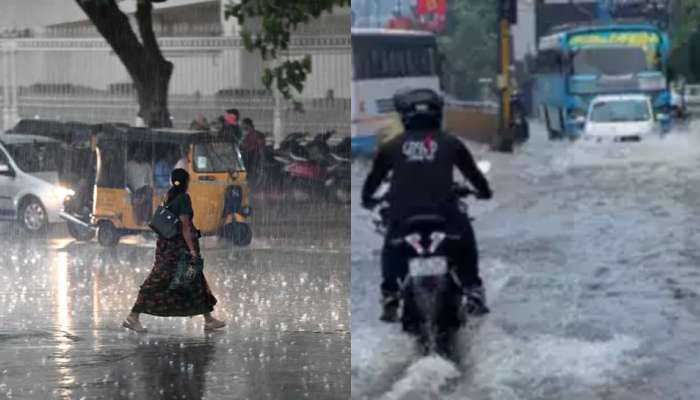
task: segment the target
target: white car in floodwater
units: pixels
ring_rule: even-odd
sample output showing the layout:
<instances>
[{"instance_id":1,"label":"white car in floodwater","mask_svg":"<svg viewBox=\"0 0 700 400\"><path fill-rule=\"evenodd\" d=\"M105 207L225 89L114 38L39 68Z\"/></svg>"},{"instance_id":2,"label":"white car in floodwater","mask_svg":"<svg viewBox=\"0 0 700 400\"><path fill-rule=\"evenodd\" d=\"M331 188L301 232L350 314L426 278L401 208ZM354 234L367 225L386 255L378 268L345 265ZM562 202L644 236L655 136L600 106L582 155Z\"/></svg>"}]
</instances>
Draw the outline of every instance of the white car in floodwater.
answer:
<instances>
[{"instance_id":1,"label":"white car in floodwater","mask_svg":"<svg viewBox=\"0 0 700 400\"><path fill-rule=\"evenodd\" d=\"M14 221L25 231L29 233L38 233L46 230L49 224L63 221L59 217L64 198L68 195L72 194L72 190L59 186L60 142L40 136L17 134L0 134L0 220L7 220Z\"/></svg>"},{"instance_id":2,"label":"white car in floodwater","mask_svg":"<svg viewBox=\"0 0 700 400\"><path fill-rule=\"evenodd\" d=\"M596 97L591 103L585 123L583 135L584 140L597 141L633 142L643 140L648 137L660 135L661 130L658 118L664 118L663 116L655 117L650 98L645 95L606 95Z\"/></svg>"}]
</instances>

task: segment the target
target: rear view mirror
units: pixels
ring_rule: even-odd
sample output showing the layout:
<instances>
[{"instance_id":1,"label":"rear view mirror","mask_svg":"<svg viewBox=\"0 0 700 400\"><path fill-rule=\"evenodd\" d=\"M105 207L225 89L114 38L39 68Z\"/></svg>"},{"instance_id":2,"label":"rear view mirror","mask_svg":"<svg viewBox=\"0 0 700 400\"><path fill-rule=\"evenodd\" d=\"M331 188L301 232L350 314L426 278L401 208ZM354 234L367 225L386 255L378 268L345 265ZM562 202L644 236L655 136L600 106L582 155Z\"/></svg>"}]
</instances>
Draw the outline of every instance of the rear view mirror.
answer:
<instances>
[{"instance_id":1,"label":"rear view mirror","mask_svg":"<svg viewBox=\"0 0 700 400\"><path fill-rule=\"evenodd\" d=\"M3 175L10 175L11 173L11 169L9 165L7 164L0 163L0 174Z\"/></svg>"},{"instance_id":2,"label":"rear view mirror","mask_svg":"<svg viewBox=\"0 0 700 400\"><path fill-rule=\"evenodd\" d=\"M585 125L586 119L584 116L577 116L575 119L575 121L578 126L582 126Z\"/></svg>"},{"instance_id":3,"label":"rear view mirror","mask_svg":"<svg viewBox=\"0 0 700 400\"><path fill-rule=\"evenodd\" d=\"M481 160L477 162L477 166L480 171L484 174L488 174L491 168L491 164L490 161L485 160Z\"/></svg>"}]
</instances>

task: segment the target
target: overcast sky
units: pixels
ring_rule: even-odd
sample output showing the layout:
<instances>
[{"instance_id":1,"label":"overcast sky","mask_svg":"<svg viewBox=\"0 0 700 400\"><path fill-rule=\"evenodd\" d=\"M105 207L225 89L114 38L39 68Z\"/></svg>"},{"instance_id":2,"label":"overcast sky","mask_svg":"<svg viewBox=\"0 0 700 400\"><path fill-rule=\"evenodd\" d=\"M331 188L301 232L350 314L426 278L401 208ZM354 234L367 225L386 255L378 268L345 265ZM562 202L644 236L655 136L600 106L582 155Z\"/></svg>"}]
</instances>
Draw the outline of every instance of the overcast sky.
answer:
<instances>
[{"instance_id":1,"label":"overcast sky","mask_svg":"<svg viewBox=\"0 0 700 400\"><path fill-rule=\"evenodd\" d=\"M15 27L20 28L40 26L61 22L68 20L75 20L84 15L74 0L0 0L0 27Z\"/></svg>"}]
</instances>

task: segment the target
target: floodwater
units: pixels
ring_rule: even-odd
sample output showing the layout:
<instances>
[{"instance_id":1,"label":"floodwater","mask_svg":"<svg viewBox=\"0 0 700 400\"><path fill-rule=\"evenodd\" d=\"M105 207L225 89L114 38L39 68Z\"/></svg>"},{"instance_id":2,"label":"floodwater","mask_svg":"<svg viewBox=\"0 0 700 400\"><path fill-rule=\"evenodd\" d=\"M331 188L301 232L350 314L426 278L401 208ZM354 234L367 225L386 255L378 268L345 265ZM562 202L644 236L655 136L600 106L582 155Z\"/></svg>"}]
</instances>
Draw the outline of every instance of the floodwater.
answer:
<instances>
[{"instance_id":1,"label":"floodwater","mask_svg":"<svg viewBox=\"0 0 700 400\"><path fill-rule=\"evenodd\" d=\"M700 364L694 361L700 347L700 200L700 137L693 129L639 143L590 144L547 141L542 127L534 127L532 140L514 155L487 153L477 146L469 145L477 157L492 161L490 177L496 198L488 202L470 201L481 257L481 268L492 313L471 323L460 333L461 366L437 357L420 357L411 338L402 333L399 326L379 322L379 251L382 239L373 232L369 213L357 206L359 197L352 198L352 399L578 400L676 399L687 400L700 398ZM354 165L353 188L356 197L369 166L360 161Z\"/></svg>"}]
</instances>

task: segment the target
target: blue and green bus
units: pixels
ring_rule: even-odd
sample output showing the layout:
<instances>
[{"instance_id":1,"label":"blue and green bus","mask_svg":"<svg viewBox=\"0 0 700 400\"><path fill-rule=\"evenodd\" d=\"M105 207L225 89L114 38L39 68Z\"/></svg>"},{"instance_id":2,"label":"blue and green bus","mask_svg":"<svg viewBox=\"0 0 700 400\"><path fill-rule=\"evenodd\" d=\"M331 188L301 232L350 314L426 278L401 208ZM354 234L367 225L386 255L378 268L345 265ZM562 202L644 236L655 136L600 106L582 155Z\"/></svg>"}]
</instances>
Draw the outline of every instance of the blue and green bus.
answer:
<instances>
[{"instance_id":1,"label":"blue and green bus","mask_svg":"<svg viewBox=\"0 0 700 400\"><path fill-rule=\"evenodd\" d=\"M668 114L671 107L671 96L666 71L670 48L669 38L654 25L636 24L631 25L618 24L592 25L566 30L540 38L536 66L536 81L533 98L549 131L550 138L579 136L582 126L581 122L587 113L590 102L595 96L603 94L646 94L650 96L656 113Z\"/></svg>"}]
</instances>

